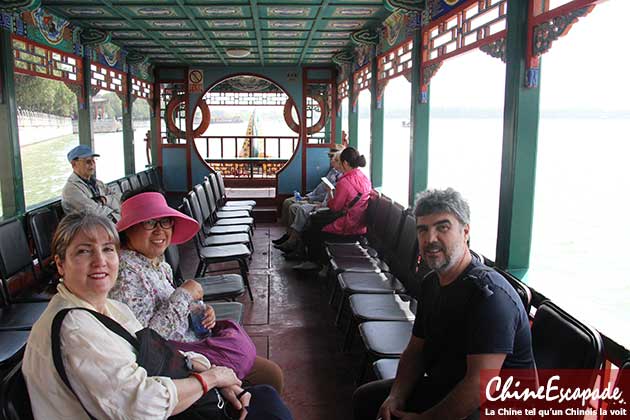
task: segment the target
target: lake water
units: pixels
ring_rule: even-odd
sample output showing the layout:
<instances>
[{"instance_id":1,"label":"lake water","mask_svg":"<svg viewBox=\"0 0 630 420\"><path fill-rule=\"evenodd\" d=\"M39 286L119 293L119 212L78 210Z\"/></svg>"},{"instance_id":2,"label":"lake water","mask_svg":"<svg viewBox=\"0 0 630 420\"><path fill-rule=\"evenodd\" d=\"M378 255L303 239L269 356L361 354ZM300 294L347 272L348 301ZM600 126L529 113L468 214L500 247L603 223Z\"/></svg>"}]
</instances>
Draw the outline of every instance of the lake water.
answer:
<instances>
[{"instance_id":1,"label":"lake water","mask_svg":"<svg viewBox=\"0 0 630 420\"><path fill-rule=\"evenodd\" d=\"M540 123L531 261L526 281L580 319L591 324L624 346L630 347L630 312L626 309L630 298L630 278L625 252L627 247L625 239L630 237L630 226L624 218L630 207L630 179L625 164L630 152L630 119L577 119L543 118ZM468 199L472 210L471 224L472 248L494 259L498 213L501 149L501 119L432 118L430 127L429 188L453 186ZM22 154L27 202L31 205L58 195L71 170L65 155L78 141L75 135L23 147ZM396 119L388 122L385 132L386 160L384 164L385 193L406 204L408 171L401 163L408 155L409 129ZM95 150L102 155L97 164L98 177L106 182L123 176L122 133L95 134ZM143 139L148 126L142 126L135 129L136 169L140 171L146 161ZM244 133L242 124L216 124L213 135ZM277 135L292 135L280 126L269 127L258 134ZM360 120L359 127L369 127L367 120ZM368 156L370 151L359 150Z\"/></svg>"},{"instance_id":2,"label":"lake water","mask_svg":"<svg viewBox=\"0 0 630 420\"><path fill-rule=\"evenodd\" d=\"M525 281L583 321L589 323L624 346L630 349L630 312L627 308L630 301L630 276L625 253L627 249L626 239L630 237L630 226L625 219L630 208L630 177L626 165L630 150L630 118L587 118L583 119L541 118L539 131L535 201L530 266ZM428 188L452 187L460 191L469 202L471 209L471 247L494 260L499 201L502 124L502 119L431 118ZM408 172L400 165L409 155L402 147L409 140L409 130L396 120L385 128L385 148L393 150L384 163L384 192L406 205Z\"/></svg>"},{"instance_id":3,"label":"lake water","mask_svg":"<svg viewBox=\"0 0 630 420\"><path fill-rule=\"evenodd\" d=\"M66 156L68 151L79 144L78 135L70 135L28 145L21 148L22 165L26 203L28 207L59 196L67 178L71 173L71 168ZM101 155L97 161L97 177L106 183L124 176L123 145L122 131L113 133L98 133L94 135L95 146L94 151ZM146 157L144 137L148 127L148 122L142 122L134 125L134 141L136 172L143 170L147 162Z\"/></svg>"}]
</instances>

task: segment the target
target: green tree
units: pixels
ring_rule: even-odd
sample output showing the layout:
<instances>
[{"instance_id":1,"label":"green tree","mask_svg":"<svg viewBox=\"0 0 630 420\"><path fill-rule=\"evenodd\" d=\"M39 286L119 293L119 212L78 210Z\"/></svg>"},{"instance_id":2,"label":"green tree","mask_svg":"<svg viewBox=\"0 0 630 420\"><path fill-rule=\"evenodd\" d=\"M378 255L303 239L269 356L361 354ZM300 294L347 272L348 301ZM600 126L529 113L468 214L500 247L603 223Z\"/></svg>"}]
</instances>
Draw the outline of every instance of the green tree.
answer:
<instances>
[{"instance_id":1,"label":"green tree","mask_svg":"<svg viewBox=\"0 0 630 420\"><path fill-rule=\"evenodd\" d=\"M18 107L28 110L47 113L55 115L70 116L76 111L76 95L61 81L34 76L16 74L15 78L16 100Z\"/></svg>"},{"instance_id":2,"label":"green tree","mask_svg":"<svg viewBox=\"0 0 630 420\"><path fill-rule=\"evenodd\" d=\"M132 120L146 120L150 119L150 107L146 99L136 99L132 105Z\"/></svg>"},{"instance_id":3,"label":"green tree","mask_svg":"<svg viewBox=\"0 0 630 420\"><path fill-rule=\"evenodd\" d=\"M116 93L112 92L108 92L103 95L107 100L106 111L109 117L118 119L122 117L122 101Z\"/></svg>"}]
</instances>

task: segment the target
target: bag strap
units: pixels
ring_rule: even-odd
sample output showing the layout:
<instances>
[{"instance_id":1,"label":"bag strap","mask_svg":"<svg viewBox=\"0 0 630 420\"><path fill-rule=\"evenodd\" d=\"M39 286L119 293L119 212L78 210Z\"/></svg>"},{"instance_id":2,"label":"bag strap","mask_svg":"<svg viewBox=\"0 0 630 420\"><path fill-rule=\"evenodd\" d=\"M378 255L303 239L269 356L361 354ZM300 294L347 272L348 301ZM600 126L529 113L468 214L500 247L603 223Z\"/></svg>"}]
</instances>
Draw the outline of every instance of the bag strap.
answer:
<instances>
[{"instance_id":1,"label":"bag strap","mask_svg":"<svg viewBox=\"0 0 630 420\"><path fill-rule=\"evenodd\" d=\"M356 196L353 199L348 205L347 210L348 210L354 206L360 199L362 197L362 193L358 192Z\"/></svg>"},{"instance_id":2,"label":"bag strap","mask_svg":"<svg viewBox=\"0 0 630 420\"><path fill-rule=\"evenodd\" d=\"M62 359L61 353L60 332L61 326L66 315L73 310L81 310L89 312L95 317L106 327L127 341L139 352L140 348L138 340L134 337L115 320L100 313L90 309L78 307L63 309L57 313L53 320L51 328L51 342L53 362L57 372L67 387L72 392L87 414L90 419L96 420L85 407L69 382Z\"/></svg>"},{"instance_id":3,"label":"bag strap","mask_svg":"<svg viewBox=\"0 0 630 420\"><path fill-rule=\"evenodd\" d=\"M339 215L343 215L349 211L360 199L362 195L362 193L358 192L356 196L348 203L347 207L345 207L334 213Z\"/></svg>"}]
</instances>

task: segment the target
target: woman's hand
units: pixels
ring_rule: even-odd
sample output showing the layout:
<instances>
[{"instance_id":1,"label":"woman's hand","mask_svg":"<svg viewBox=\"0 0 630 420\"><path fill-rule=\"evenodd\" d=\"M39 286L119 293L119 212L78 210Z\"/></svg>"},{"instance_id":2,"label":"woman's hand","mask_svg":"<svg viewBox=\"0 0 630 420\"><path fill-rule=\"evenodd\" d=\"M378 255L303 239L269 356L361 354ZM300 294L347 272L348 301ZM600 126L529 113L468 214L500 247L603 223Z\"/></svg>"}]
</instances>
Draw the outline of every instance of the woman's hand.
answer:
<instances>
[{"instance_id":1,"label":"woman's hand","mask_svg":"<svg viewBox=\"0 0 630 420\"><path fill-rule=\"evenodd\" d=\"M389 395L385 400L381 406L378 414L380 419L385 420L392 420L392 416L395 416L397 412L401 412L404 407L404 402L400 399L394 396Z\"/></svg>"},{"instance_id":2,"label":"woman's hand","mask_svg":"<svg viewBox=\"0 0 630 420\"><path fill-rule=\"evenodd\" d=\"M235 386L240 386L242 383L231 368L220 366L212 366L211 368L201 373L201 374L209 385L212 387L223 388Z\"/></svg>"},{"instance_id":3,"label":"woman's hand","mask_svg":"<svg viewBox=\"0 0 630 420\"><path fill-rule=\"evenodd\" d=\"M194 280L189 279L184 282L180 287L187 291L188 293L192 295L194 301L195 300L201 300L203 297L203 289L201 285L197 282Z\"/></svg>"},{"instance_id":4,"label":"woman's hand","mask_svg":"<svg viewBox=\"0 0 630 420\"><path fill-rule=\"evenodd\" d=\"M211 329L215 326L216 322L216 315L213 308L211 306L207 305L206 306L206 310L204 319L202 321L202 325L206 328L210 330Z\"/></svg>"},{"instance_id":5,"label":"woman's hand","mask_svg":"<svg viewBox=\"0 0 630 420\"><path fill-rule=\"evenodd\" d=\"M247 408L249 405L251 399L251 395L249 392L245 391L239 386L234 386L230 387L222 388L219 390L225 399L225 400L229 402L235 410L239 411L239 420L245 419L248 413Z\"/></svg>"}]
</instances>

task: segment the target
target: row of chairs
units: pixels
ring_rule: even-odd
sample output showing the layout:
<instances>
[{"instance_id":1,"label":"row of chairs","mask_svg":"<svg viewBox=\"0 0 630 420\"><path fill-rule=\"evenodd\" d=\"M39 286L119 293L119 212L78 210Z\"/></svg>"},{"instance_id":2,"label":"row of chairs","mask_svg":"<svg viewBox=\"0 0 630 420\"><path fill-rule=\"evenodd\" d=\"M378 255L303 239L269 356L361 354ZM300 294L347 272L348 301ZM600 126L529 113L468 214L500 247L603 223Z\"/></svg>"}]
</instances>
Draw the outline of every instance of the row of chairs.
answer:
<instances>
[{"instance_id":1,"label":"row of chairs","mask_svg":"<svg viewBox=\"0 0 630 420\"><path fill-rule=\"evenodd\" d=\"M346 313L348 318L343 348L349 351L357 327L363 342L364 360L359 377L361 383L365 378L367 369L371 361L374 376L378 379L389 379L395 376L400 356L404 350L411 336L417 305L417 300L423 277L429 270L418 258L415 219L411 212L384 196L373 192L367 211L368 231L365 240L352 243L329 243L326 248L329 261L328 275L331 285L330 304L338 304L336 322L339 326ZM524 284L507 272L494 267L514 287L531 319L533 346L536 363L539 369L592 369L593 375L585 386L593 386L604 359L602 338L596 330L580 322L547 299L532 307L532 291ZM491 261L483 260L488 265L493 265Z\"/></svg>"},{"instance_id":2,"label":"row of chairs","mask_svg":"<svg viewBox=\"0 0 630 420\"><path fill-rule=\"evenodd\" d=\"M116 192L121 195L128 191L136 191L142 188L151 186L164 193L164 190L162 180L157 168L152 167L144 171L124 177L110 182L106 185Z\"/></svg>"},{"instance_id":3,"label":"row of chairs","mask_svg":"<svg viewBox=\"0 0 630 420\"><path fill-rule=\"evenodd\" d=\"M59 199L27 213L24 218L13 218L0 223L0 275L2 283L0 293L0 371L15 362L20 356L26 342L30 328L43 312L52 293L57 280L57 273L51 253L51 244L52 238L63 212ZM158 189L162 188L159 174L155 168L147 170L107 184L119 192L151 185Z\"/></svg>"},{"instance_id":4,"label":"row of chairs","mask_svg":"<svg viewBox=\"0 0 630 420\"><path fill-rule=\"evenodd\" d=\"M15 299L9 292L8 280L17 274L27 271L34 278L43 274L43 270L35 270L25 231L20 220L14 219L0 225L0 267L2 274L2 302L0 318L0 367L3 373L0 385L0 419L32 419L29 399L21 369L21 355L31 327L41 314L47 305L46 299ZM239 239L253 247L251 240L253 225L251 214L255 202L227 203L225 195L221 196L219 174L211 176L213 186L207 178L203 185L209 191L194 189L188 199L195 199L200 207L212 209L211 215L216 222L224 218L245 223L244 236ZM241 275L235 274L223 274L197 278L204 288L204 300L211 301L218 320L229 319L241 322L243 314L243 305L233 300L245 293L245 284ZM50 240L59 220L59 215L51 208L43 208L28 214L26 219L36 248L36 256L40 266L50 259ZM154 181L150 171L147 171L109 184L115 188L119 187L121 192L138 189L151 185L161 190L161 183ZM174 245L167 248L166 259L173 269L175 285L180 286L184 281L180 265L180 259L178 247ZM208 264L222 261L213 257L205 258L203 270L198 269L198 274L204 275ZM233 223L219 223L228 226L240 226ZM252 255L249 248L245 247L248 256ZM217 206L222 208L221 212L216 211ZM247 267L245 262L245 278L247 273ZM213 251L221 250L217 246Z\"/></svg>"},{"instance_id":5,"label":"row of chairs","mask_svg":"<svg viewBox=\"0 0 630 420\"><path fill-rule=\"evenodd\" d=\"M253 302L253 293L248 278L249 264L254 249L253 238L255 223L252 214L256 202L252 200L228 201L224 191L220 186L223 182L220 174L211 173L199 184L195 185L183 200L182 208L183 212L196 220L202 226L193 239L199 260L196 270L195 277L199 277L207 273L210 266L220 264L220 268L212 272L224 271L224 263L236 262L250 298Z\"/></svg>"},{"instance_id":6,"label":"row of chairs","mask_svg":"<svg viewBox=\"0 0 630 420\"><path fill-rule=\"evenodd\" d=\"M357 331L361 334L366 350L361 374L363 378L368 359L375 360L406 344L410 336L416 310L420 281L424 274L428 271L424 265L418 265L416 237L415 218L400 205L383 195L373 194L369 202L367 218L368 222L368 234L364 243L327 243L326 251L329 258L329 267L328 276L332 284L330 304L338 302L336 322L339 326L346 314L347 324L343 349L350 350Z\"/></svg>"}]
</instances>

